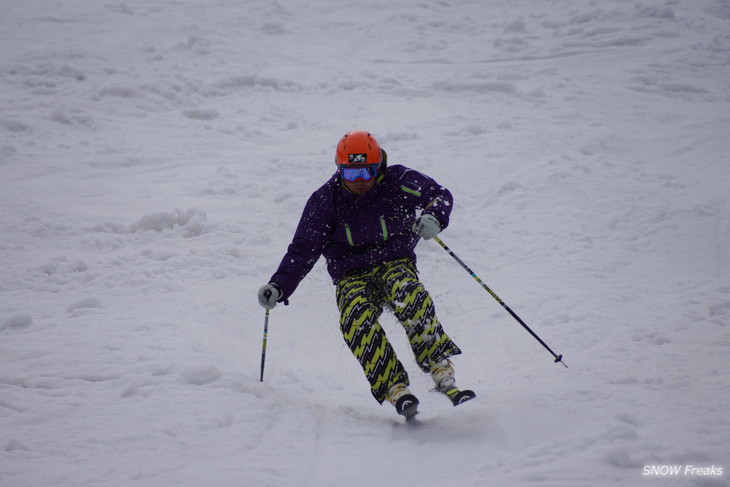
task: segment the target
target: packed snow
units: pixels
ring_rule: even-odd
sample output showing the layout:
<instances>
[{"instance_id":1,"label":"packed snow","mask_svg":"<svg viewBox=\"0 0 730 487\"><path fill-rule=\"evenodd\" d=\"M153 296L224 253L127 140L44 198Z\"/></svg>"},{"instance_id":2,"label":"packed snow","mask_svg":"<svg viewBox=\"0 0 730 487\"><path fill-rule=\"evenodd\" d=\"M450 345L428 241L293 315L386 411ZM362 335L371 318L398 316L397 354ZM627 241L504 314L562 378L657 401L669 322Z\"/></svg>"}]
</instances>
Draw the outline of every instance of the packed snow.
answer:
<instances>
[{"instance_id":1,"label":"packed snow","mask_svg":"<svg viewBox=\"0 0 730 487\"><path fill-rule=\"evenodd\" d=\"M0 21L0 485L11 487L71 486L424 487L469 486L730 486L730 4L725 0L331 1L135 0L105 1L2 2ZM456 197L451 225L440 236L569 366L565 369L435 242L418 243L419 269L444 327L465 353L455 360L458 384L475 389L478 398L455 409L416 367L400 325L388 314L381 321L408 371L421 404L417 425L406 425L389 404L378 406L340 334L333 287L320 261L290 300L270 313L265 379L259 382L264 316L255 295L280 263L308 196L334 172L334 147L345 131L369 129L389 153L389 162L419 169L449 188Z\"/></svg>"}]
</instances>

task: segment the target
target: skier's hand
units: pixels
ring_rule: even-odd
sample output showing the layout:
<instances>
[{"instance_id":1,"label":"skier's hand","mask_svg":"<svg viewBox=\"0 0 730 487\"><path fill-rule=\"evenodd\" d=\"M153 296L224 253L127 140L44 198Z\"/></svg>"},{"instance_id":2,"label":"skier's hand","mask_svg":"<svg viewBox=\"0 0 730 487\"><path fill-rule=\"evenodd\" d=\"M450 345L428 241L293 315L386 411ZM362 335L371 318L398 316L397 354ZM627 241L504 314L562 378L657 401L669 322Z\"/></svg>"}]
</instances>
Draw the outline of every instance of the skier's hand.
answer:
<instances>
[{"instance_id":1,"label":"skier's hand","mask_svg":"<svg viewBox=\"0 0 730 487\"><path fill-rule=\"evenodd\" d=\"M281 292L276 284L270 283L261 287L258 292L258 299L261 306L267 309L273 309L276 305L278 301L281 296Z\"/></svg>"},{"instance_id":2,"label":"skier's hand","mask_svg":"<svg viewBox=\"0 0 730 487\"><path fill-rule=\"evenodd\" d=\"M418 218L414 224L412 230L426 240L434 238L442 229L440 222L435 216L428 214L424 214Z\"/></svg>"}]
</instances>

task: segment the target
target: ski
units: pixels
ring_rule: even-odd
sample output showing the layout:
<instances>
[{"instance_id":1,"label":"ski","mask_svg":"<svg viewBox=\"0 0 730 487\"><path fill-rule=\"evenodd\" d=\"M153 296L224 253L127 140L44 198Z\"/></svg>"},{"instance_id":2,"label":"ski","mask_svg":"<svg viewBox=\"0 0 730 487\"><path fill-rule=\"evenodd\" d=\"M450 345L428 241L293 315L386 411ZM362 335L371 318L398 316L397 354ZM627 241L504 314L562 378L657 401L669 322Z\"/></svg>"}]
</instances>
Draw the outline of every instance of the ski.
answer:
<instances>
[{"instance_id":1,"label":"ski","mask_svg":"<svg viewBox=\"0 0 730 487\"><path fill-rule=\"evenodd\" d=\"M475 391L469 390L462 390L456 387L443 391L439 389L433 389L444 395L452 402L453 406L457 406L472 399L476 397Z\"/></svg>"}]
</instances>

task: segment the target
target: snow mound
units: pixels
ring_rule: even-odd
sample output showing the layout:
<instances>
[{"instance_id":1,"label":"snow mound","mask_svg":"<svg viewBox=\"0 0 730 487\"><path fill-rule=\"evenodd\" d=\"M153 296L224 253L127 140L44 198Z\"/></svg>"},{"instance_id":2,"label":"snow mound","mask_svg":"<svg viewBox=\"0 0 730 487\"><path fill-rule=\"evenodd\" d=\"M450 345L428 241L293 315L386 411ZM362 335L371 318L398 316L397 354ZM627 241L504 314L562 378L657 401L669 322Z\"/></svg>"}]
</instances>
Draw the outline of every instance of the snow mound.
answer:
<instances>
[{"instance_id":1,"label":"snow mound","mask_svg":"<svg viewBox=\"0 0 730 487\"><path fill-rule=\"evenodd\" d=\"M89 298L84 298L75 302L66 308L67 313L72 313L78 310L86 309L101 308L101 299L93 297L87 297Z\"/></svg>"},{"instance_id":2,"label":"snow mound","mask_svg":"<svg viewBox=\"0 0 730 487\"><path fill-rule=\"evenodd\" d=\"M8 329L22 329L27 328L31 326L33 322L32 316L28 313L20 313L11 316L5 320L0 324L0 331Z\"/></svg>"},{"instance_id":3,"label":"snow mound","mask_svg":"<svg viewBox=\"0 0 730 487\"><path fill-rule=\"evenodd\" d=\"M94 226L94 230L100 232L110 232L120 234L151 232L155 232L176 231L182 236L187 238L199 236L208 233L210 230L206 212L198 208L191 208L185 211L177 209L170 212L157 212L145 215L133 224L129 225L123 225L111 223L98 224Z\"/></svg>"},{"instance_id":4,"label":"snow mound","mask_svg":"<svg viewBox=\"0 0 730 487\"><path fill-rule=\"evenodd\" d=\"M182 378L186 383L194 385L203 385L208 384L217 380L221 377L222 373L217 367L209 365L199 365L195 366L191 366L184 369L181 373Z\"/></svg>"}]
</instances>

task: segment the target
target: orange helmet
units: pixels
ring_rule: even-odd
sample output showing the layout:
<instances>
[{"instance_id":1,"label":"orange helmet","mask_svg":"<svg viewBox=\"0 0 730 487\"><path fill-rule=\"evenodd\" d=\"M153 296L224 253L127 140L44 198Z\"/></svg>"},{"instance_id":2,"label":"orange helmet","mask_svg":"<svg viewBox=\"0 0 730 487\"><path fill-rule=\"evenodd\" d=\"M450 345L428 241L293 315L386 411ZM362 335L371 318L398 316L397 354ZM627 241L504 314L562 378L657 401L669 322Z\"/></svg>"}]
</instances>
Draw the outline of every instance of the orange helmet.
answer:
<instances>
[{"instance_id":1,"label":"orange helmet","mask_svg":"<svg viewBox=\"0 0 730 487\"><path fill-rule=\"evenodd\" d=\"M337 145L335 161L337 165L367 165L378 164L382 162L382 154L380 146L373 136L369 132L363 131L351 131L344 135Z\"/></svg>"}]
</instances>

